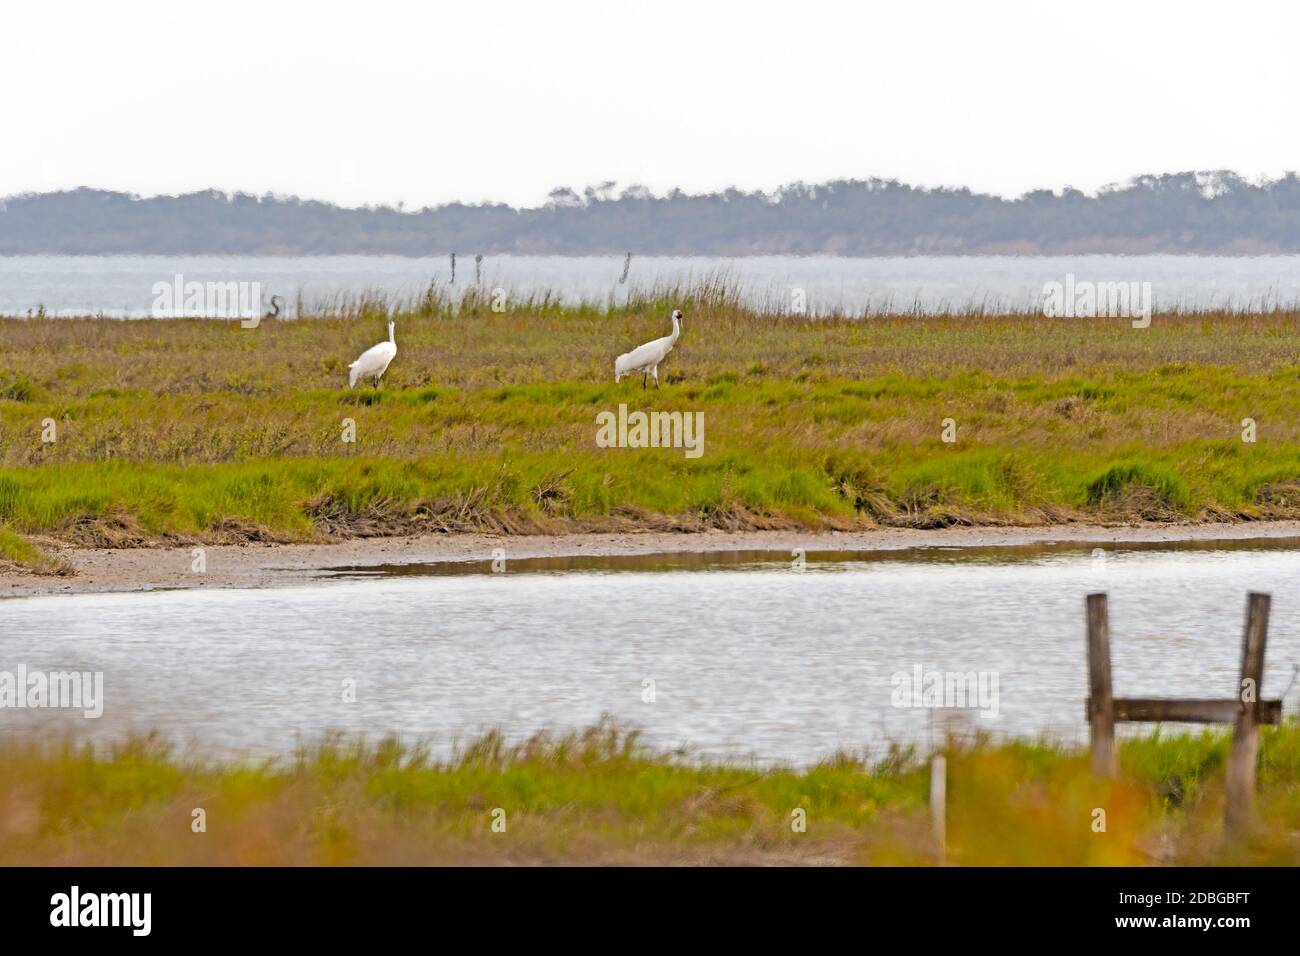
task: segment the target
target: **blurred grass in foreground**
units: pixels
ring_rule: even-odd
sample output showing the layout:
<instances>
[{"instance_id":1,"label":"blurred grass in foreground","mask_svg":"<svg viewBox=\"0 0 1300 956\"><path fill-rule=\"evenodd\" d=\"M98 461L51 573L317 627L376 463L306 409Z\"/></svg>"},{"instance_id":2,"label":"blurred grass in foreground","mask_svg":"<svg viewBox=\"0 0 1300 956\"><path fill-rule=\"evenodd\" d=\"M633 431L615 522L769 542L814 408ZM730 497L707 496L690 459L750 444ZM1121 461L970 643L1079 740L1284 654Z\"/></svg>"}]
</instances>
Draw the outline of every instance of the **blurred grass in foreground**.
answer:
<instances>
[{"instance_id":1,"label":"blurred grass in foreground","mask_svg":"<svg viewBox=\"0 0 1300 956\"><path fill-rule=\"evenodd\" d=\"M607 722L578 734L507 745L498 733L483 736L446 763L431 760L420 748L329 740L286 761L214 765L176 757L154 737L139 738L104 752L68 745L6 743L0 751L0 864L256 865L415 864L931 864L937 861L926 811L928 769L911 751L897 751L874 765L844 754L805 771L709 763L649 752L631 734ZM1093 781L1084 752L1045 743L957 743L949 753L949 863L972 865L1300 864L1300 725L1263 730L1256 831L1244 845L1226 845L1221 835L1222 770L1229 739L1222 733L1167 737L1157 733L1122 744L1119 780ZM194 809L206 812L206 832L193 832ZM806 833L791 829L796 809L806 813ZM505 832L492 830L495 810L504 810ZM1106 832L1093 830L1098 808L1106 812Z\"/></svg>"}]
</instances>

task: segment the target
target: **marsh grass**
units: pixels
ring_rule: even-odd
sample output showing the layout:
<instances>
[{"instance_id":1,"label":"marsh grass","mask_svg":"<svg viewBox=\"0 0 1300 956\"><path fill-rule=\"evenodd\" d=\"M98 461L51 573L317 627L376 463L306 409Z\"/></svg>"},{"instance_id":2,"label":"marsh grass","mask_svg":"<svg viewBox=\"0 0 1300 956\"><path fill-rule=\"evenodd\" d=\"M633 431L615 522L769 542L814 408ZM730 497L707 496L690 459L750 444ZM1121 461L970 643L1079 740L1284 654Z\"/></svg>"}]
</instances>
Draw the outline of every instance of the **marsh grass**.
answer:
<instances>
[{"instance_id":1,"label":"marsh grass","mask_svg":"<svg viewBox=\"0 0 1300 956\"><path fill-rule=\"evenodd\" d=\"M568 306L548 292L492 312L490 290L473 289L456 299L435 287L406 303L373 292L339 299L316 316L244 329L231 320L0 319L0 518L11 530L85 544L148 544L162 541L305 540L355 535L468 530L529 532L633 529L939 527L955 524L1242 520L1300 516L1300 419L1295 416L1297 312L1161 314L1143 331L1120 319L1049 319L1027 314L807 318L746 309L723 276L690 287L633 291L624 302ZM678 449L597 448L595 415L622 402L635 409L703 412L706 453L690 461ZM670 307L687 309L683 338L662 369L662 391L612 381L612 357L667 330ZM380 389L345 389L346 363L382 337L388 313L395 313L399 352ZM57 422L57 442L38 440L46 417ZM356 421L356 444L340 440L345 417ZM1258 441L1241 441L1244 418L1257 422ZM945 418L956 421L957 442L940 440Z\"/></svg>"},{"instance_id":2,"label":"marsh grass","mask_svg":"<svg viewBox=\"0 0 1300 956\"><path fill-rule=\"evenodd\" d=\"M29 573L64 576L73 574L74 570L72 565L64 559L49 552L35 543L5 527L0 526L0 569L7 567Z\"/></svg>"},{"instance_id":3,"label":"marsh grass","mask_svg":"<svg viewBox=\"0 0 1300 956\"><path fill-rule=\"evenodd\" d=\"M516 744L493 732L467 744L450 760L433 760L423 746L329 737L284 760L216 763L177 756L155 735L97 751L87 746L6 742L0 749L0 864L279 865L311 864L690 863L929 864L937 861L926 814L927 770L915 752L900 749L875 762L845 753L806 769L758 767L655 752L608 720L579 734L538 736ZM1263 731L1256 829L1243 843L1225 843L1220 828L1226 734L1168 737L1157 732L1121 745L1121 777L1108 783L1091 778L1085 753L1055 743L955 741L949 745L949 862L969 865L1300 864L1300 730L1294 723ZM206 810L207 832L191 830L195 807ZM796 833L791 824L796 807L806 814L807 832ZM505 810L505 833L490 829L497 808ZM1106 809L1105 832L1093 830L1097 807Z\"/></svg>"}]
</instances>

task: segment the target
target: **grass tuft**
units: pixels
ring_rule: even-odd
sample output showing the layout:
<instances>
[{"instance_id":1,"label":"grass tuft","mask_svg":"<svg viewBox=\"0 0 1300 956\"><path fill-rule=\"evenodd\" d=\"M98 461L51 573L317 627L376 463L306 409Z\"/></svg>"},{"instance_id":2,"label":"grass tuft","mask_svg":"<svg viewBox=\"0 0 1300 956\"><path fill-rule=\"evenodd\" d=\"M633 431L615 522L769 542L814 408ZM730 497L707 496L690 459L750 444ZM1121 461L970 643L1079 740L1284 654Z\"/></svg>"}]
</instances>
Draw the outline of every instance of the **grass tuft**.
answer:
<instances>
[{"instance_id":1,"label":"grass tuft","mask_svg":"<svg viewBox=\"0 0 1300 956\"><path fill-rule=\"evenodd\" d=\"M0 526L0 567L7 565L10 569L33 574L67 576L75 573L72 565L64 559L50 554L42 548L5 527Z\"/></svg>"}]
</instances>

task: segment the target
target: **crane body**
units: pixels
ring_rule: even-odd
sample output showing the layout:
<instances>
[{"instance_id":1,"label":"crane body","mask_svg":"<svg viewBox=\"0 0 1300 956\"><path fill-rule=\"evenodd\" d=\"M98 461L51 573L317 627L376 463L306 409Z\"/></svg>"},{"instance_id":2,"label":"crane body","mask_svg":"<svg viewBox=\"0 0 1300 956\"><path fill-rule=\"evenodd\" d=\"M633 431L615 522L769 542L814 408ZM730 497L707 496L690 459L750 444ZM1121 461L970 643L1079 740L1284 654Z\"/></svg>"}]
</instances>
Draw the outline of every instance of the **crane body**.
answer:
<instances>
[{"instance_id":1,"label":"crane body","mask_svg":"<svg viewBox=\"0 0 1300 956\"><path fill-rule=\"evenodd\" d=\"M357 360L349 365L349 388L353 388L360 379L372 379L377 389L380 379L397 353L394 332L394 322L390 320L388 324L389 339L379 343L362 353Z\"/></svg>"},{"instance_id":2,"label":"crane body","mask_svg":"<svg viewBox=\"0 0 1300 956\"><path fill-rule=\"evenodd\" d=\"M672 313L673 330L669 335L644 344L627 353L618 356L615 362L615 382L619 382L623 376L639 372L643 375L643 388L647 386L647 376L652 377L659 388L658 366L671 351L680 336L683 313L679 308Z\"/></svg>"}]
</instances>

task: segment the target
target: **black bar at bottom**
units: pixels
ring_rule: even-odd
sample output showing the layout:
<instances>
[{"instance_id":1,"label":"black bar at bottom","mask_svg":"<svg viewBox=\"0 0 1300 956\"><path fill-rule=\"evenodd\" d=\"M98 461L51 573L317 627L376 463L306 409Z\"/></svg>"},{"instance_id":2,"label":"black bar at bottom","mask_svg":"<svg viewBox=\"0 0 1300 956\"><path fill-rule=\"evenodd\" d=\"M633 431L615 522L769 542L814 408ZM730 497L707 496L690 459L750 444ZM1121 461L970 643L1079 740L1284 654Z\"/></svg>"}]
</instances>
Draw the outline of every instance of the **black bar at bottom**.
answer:
<instances>
[{"instance_id":1,"label":"black bar at bottom","mask_svg":"<svg viewBox=\"0 0 1300 956\"><path fill-rule=\"evenodd\" d=\"M743 869L176 869L0 869L0 915L7 943L36 937L53 942L77 933L78 943L148 938L173 943L321 942L333 948L352 940L371 943L397 933L429 940L478 939L497 947L507 938L537 946L585 941L599 946L642 938L736 941L786 936L811 942L839 925L859 939L1006 941L1037 930L1067 941L1098 936L1178 939L1192 933L1227 943L1243 935L1294 931L1294 871L1281 869ZM117 926L58 926L60 898L70 901L74 885L84 910L86 897L104 894L148 894L148 937L136 936L142 919ZM132 911L119 895L115 904L125 916L143 913L143 895Z\"/></svg>"}]
</instances>

